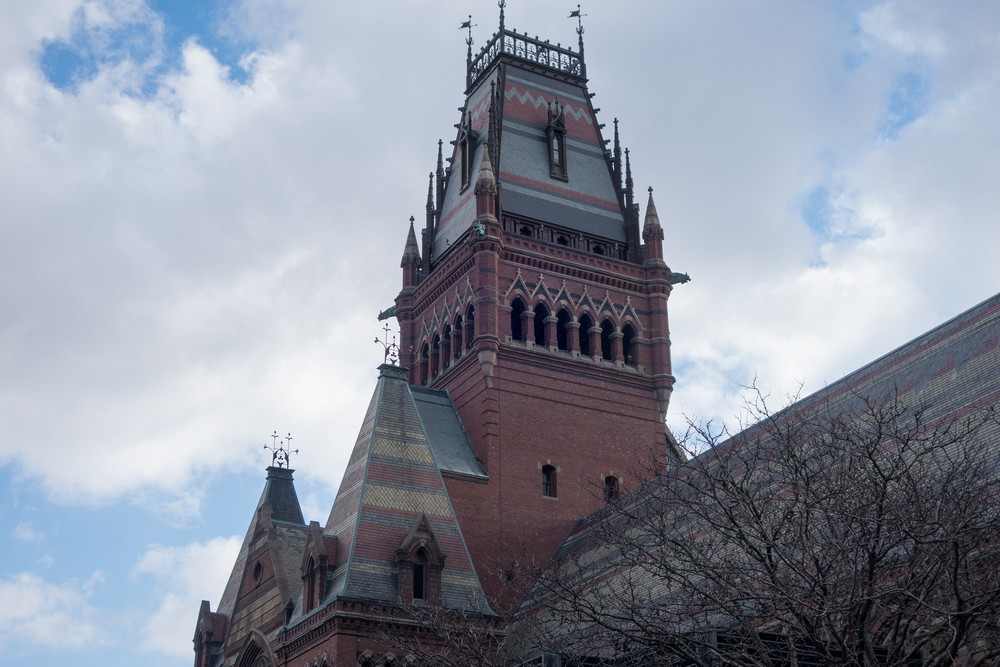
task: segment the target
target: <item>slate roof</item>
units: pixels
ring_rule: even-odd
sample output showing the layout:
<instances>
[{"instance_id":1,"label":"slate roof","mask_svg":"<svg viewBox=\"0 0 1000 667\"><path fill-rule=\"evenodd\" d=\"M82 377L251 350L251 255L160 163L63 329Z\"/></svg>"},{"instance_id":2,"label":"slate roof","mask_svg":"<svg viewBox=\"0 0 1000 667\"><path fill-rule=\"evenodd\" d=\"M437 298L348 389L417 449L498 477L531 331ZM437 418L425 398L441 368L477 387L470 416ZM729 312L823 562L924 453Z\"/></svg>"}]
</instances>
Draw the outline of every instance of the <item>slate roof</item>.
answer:
<instances>
[{"instance_id":1,"label":"slate roof","mask_svg":"<svg viewBox=\"0 0 1000 667\"><path fill-rule=\"evenodd\" d=\"M486 479L487 475L473 449L448 392L410 385L409 389L426 432L432 452L440 470Z\"/></svg>"},{"instance_id":2,"label":"slate roof","mask_svg":"<svg viewBox=\"0 0 1000 667\"><path fill-rule=\"evenodd\" d=\"M266 482L260 498L255 508L253 516L219 605L216 611L228 616L232 614L256 527L258 512L265 503L270 504L272 511L272 520L277 526L284 523L285 532L290 534L301 533L304 541L305 524L293 482L293 470L285 468L269 467ZM286 572L297 572L300 564L296 561L292 570L287 569L289 563L285 562ZM294 581L289 581L292 590L296 590ZM283 550L282 561L286 561ZM301 581L296 585L301 589ZM301 558L301 548L298 557Z\"/></svg>"},{"instance_id":3,"label":"slate roof","mask_svg":"<svg viewBox=\"0 0 1000 667\"><path fill-rule=\"evenodd\" d=\"M496 180L502 184L502 211L625 243L625 220L619 204L604 151L604 143L585 87L556 80L537 73L509 66L505 74L500 164ZM546 133L548 121L548 104L556 99L563 106L566 120L568 182L553 179L549 173Z\"/></svg>"},{"instance_id":4,"label":"slate roof","mask_svg":"<svg viewBox=\"0 0 1000 667\"><path fill-rule=\"evenodd\" d=\"M497 172L502 212L622 243L626 243L626 221L617 197L615 183L605 153L605 145L584 80L572 83L507 62L502 77L497 67L470 93L465 107L476 142L472 165L479 164L488 129L491 84L501 88L499 158ZM431 255L437 259L464 234L476 217L473 186L462 189L457 141ZM550 176L546 133L549 103L557 100L564 108L566 125L567 181Z\"/></svg>"},{"instance_id":5,"label":"slate roof","mask_svg":"<svg viewBox=\"0 0 1000 667\"><path fill-rule=\"evenodd\" d=\"M774 415L773 421L779 423L786 415L791 419L812 415L860 414L860 405L871 399L882 401L895 397L907 408L919 409L924 423L947 423L950 418L963 416L975 409L1000 405L1000 298L998 294ZM585 570L577 573L582 591L591 577L601 578L613 571L616 578L629 570L617 564L614 545L606 545L602 539L602 522L616 520L616 512L603 509L580 521L557 555L558 562L577 562ZM666 482L655 479L621 500L629 506L664 514L663 523L678 533L696 534L705 530L667 500L660 503L658 491ZM753 442L758 425L752 427L697 457L707 461L706 466L725 462L741 443ZM1000 447L1000 429L995 423L979 434L995 447Z\"/></svg>"},{"instance_id":6,"label":"slate roof","mask_svg":"<svg viewBox=\"0 0 1000 667\"><path fill-rule=\"evenodd\" d=\"M338 597L394 603L399 600L396 570L396 550L400 548L420 516L424 515L446 559L441 582L441 602L444 607L474 611L489 610L440 472L435 449L431 444L432 434L449 466L472 468L468 455L460 452L459 431L445 416L450 407L437 392L412 392L403 369L383 364L381 374L324 531L342 545L328 591L328 600ZM424 415L433 428L425 428Z\"/></svg>"}]
</instances>

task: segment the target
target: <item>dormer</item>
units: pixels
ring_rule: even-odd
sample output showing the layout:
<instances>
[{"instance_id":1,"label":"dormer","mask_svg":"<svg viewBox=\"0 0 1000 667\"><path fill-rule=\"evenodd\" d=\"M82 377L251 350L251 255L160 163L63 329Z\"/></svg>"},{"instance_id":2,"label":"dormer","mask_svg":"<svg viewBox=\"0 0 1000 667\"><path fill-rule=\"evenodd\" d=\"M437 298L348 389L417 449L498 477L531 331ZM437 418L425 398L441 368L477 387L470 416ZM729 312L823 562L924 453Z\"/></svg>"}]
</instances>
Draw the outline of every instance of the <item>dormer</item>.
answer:
<instances>
[{"instance_id":1,"label":"dormer","mask_svg":"<svg viewBox=\"0 0 1000 667\"><path fill-rule=\"evenodd\" d=\"M311 520L308 529L301 567L302 589L302 612L307 613L316 608L323 600L327 591L327 575L329 566L336 563L336 538L331 536L324 536L321 528L318 522Z\"/></svg>"},{"instance_id":2,"label":"dormer","mask_svg":"<svg viewBox=\"0 0 1000 667\"><path fill-rule=\"evenodd\" d=\"M445 556L441 550L427 521L426 515L421 514L411 529L407 537L396 552L397 569L400 601L405 604L440 606L441 602L441 574L444 566Z\"/></svg>"},{"instance_id":3,"label":"dormer","mask_svg":"<svg viewBox=\"0 0 1000 667\"><path fill-rule=\"evenodd\" d=\"M563 181L568 181L568 177L566 141L566 124L564 107L557 100L553 100L548 107L548 122L546 133L549 162L549 172L551 177Z\"/></svg>"}]
</instances>

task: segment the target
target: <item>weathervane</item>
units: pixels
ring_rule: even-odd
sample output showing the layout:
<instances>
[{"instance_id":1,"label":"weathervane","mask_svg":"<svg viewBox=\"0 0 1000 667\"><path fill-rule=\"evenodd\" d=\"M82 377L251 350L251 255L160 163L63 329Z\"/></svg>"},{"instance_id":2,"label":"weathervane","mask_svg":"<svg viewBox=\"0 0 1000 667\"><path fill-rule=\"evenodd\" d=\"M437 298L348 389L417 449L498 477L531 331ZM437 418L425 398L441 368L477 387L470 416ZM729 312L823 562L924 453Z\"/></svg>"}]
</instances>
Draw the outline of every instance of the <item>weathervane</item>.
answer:
<instances>
[{"instance_id":1,"label":"weathervane","mask_svg":"<svg viewBox=\"0 0 1000 667\"><path fill-rule=\"evenodd\" d=\"M582 55L583 47L583 39L584 29L582 25L582 18L588 15L582 13L580 5L578 3L577 10L572 11L568 17L569 18L578 18L578 26L576 30L579 37L579 47Z\"/></svg>"},{"instance_id":2,"label":"weathervane","mask_svg":"<svg viewBox=\"0 0 1000 667\"><path fill-rule=\"evenodd\" d=\"M263 444L264 448L272 451L272 467L283 468L288 468L290 465L290 453L299 453L299 450L289 450L284 447L287 443L290 447L290 441L293 439L289 432L283 440L279 441L280 436L275 429L271 436L273 439L273 445Z\"/></svg>"},{"instance_id":3,"label":"weathervane","mask_svg":"<svg viewBox=\"0 0 1000 667\"><path fill-rule=\"evenodd\" d=\"M472 24L472 15L470 14L467 21L463 22L460 26L460 29L468 29L468 36L466 40L466 44L471 52L471 46L472 46L474 42L472 35L472 28L478 24Z\"/></svg>"},{"instance_id":4,"label":"weathervane","mask_svg":"<svg viewBox=\"0 0 1000 667\"><path fill-rule=\"evenodd\" d=\"M384 363L388 363L395 366L397 363L400 350L396 342L396 337L394 334L390 344L389 339L390 328L387 321L384 326L384 341L377 337L373 340L377 344L381 344L384 349Z\"/></svg>"}]
</instances>

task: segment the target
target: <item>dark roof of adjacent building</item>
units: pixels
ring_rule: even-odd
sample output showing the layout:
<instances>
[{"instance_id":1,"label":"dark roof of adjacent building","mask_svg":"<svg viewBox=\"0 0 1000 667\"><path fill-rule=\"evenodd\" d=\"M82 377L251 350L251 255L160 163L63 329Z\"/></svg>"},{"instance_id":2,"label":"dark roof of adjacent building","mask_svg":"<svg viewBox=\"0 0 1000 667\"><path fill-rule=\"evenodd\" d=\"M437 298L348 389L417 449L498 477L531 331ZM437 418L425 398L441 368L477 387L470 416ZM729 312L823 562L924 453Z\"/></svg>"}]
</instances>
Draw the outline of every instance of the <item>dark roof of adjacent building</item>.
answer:
<instances>
[{"instance_id":1,"label":"dark roof of adjacent building","mask_svg":"<svg viewBox=\"0 0 1000 667\"><path fill-rule=\"evenodd\" d=\"M918 413L925 423L947 423L976 411L1000 405L1000 298L998 294L772 416L770 424L822 415L859 415L869 406L895 401L906 408L907 419ZM615 510L603 508L579 522L556 556L557 561L587 562L590 573L580 572L582 587L589 576L606 576L609 561L614 559L614 547L605 544L601 536L603 522L616 520ZM630 506L648 504L659 512L676 515L663 518L667 526L675 521L677 530L696 531L679 507L676 511L658 500L658 489L668 483L655 478L621 500ZM766 427L757 424L698 456L707 462L703 466L690 465L691 470L726 462L731 457L738 460L739 449L759 436L767 439ZM993 423L981 436L996 440L999 436L997 424ZM629 568L618 568L616 577Z\"/></svg>"}]
</instances>

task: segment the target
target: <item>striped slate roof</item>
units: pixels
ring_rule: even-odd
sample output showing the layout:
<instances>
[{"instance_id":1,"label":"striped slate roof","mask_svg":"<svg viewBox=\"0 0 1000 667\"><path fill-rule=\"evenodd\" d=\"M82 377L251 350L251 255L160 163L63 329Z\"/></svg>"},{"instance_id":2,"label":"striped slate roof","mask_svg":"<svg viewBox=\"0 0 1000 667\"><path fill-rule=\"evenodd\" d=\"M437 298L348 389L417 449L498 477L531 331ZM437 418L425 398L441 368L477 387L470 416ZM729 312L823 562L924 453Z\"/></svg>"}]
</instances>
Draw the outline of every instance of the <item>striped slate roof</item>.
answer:
<instances>
[{"instance_id":1,"label":"striped slate roof","mask_svg":"<svg viewBox=\"0 0 1000 667\"><path fill-rule=\"evenodd\" d=\"M489 610L440 472L428 434L404 370L383 364L377 385L324 531L342 545L329 589L329 600L337 597L394 603L399 600L396 570L396 553L421 515L425 516L445 560L441 583L441 602L443 607L476 611Z\"/></svg>"},{"instance_id":2,"label":"striped slate roof","mask_svg":"<svg viewBox=\"0 0 1000 667\"><path fill-rule=\"evenodd\" d=\"M617 197L613 178L605 152L605 144L584 82L572 83L508 63L501 76L496 68L469 95L465 108L476 143L471 164L479 165L488 129L491 85L501 86L499 166L495 165L502 212L622 243L626 242L626 221ZM457 141L432 250L433 258L440 257L464 234L476 217L473 186L462 189ZM548 123L548 104L556 100L564 107L566 125L567 181L550 176L546 130Z\"/></svg>"},{"instance_id":3,"label":"striped slate roof","mask_svg":"<svg viewBox=\"0 0 1000 667\"><path fill-rule=\"evenodd\" d=\"M625 220L619 204L606 158L604 144L585 87L556 80L530 71L508 67L505 75L500 163L497 177L502 189L502 204L504 212L541 221L620 242L625 242ZM568 181L554 180L549 173L546 133L549 103L556 100L563 105L566 119Z\"/></svg>"},{"instance_id":4,"label":"striped slate roof","mask_svg":"<svg viewBox=\"0 0 1000 667\"><path fill-rule=\"evenodd\" d=\"M259 510L267 503L271 508L271 519L283 533L299 534L304 535L305 523L293 482L293 470L285 468L269 467L266 483L255 509L254 514L218 607L217 612L228 616L233 612L257 523ZM291 558L282 557L283 565L293 567L293 572L298 570L298 563Z\"/></svg>"},{"instance_id":5,"label":"striped slate roof","mask_svg":"<svg viewBox=\"0 0 1000 667\"><path fill-rule=\"evenodd\" d=\"M1000 298L998 294L774 415L773 422L779 424L785 419L793 421L820 415L858 415L867 401L885 402L894 398L911 410L918 410L925 423L945 423L978 409L1000 404ZM602 509L581 521L560 549L557 558L560 562L576 562L581 590L587 588L589 582L605 577L627 577L632 569L617 562L616 546L607 544L602 537L604 526L619 519L614 510ZM622 500L634 513L639 506L663 516L662 522L676 534L701 535L708 529L685 513L683 507L670 504L676 496L660 490L670 483L664 477L652 480ZM752 427L698 456L705 468L739 459L737 448L755 441L760 425ZM1000 430L994 422L978 434L995 449L1000 447ZM658 581L644 580L648 589L670 594ZM690 471L698 470L700 466L691 464ZM767 438L766 432L762 430L759 437Z\"/></svg>"}]
</instances>

